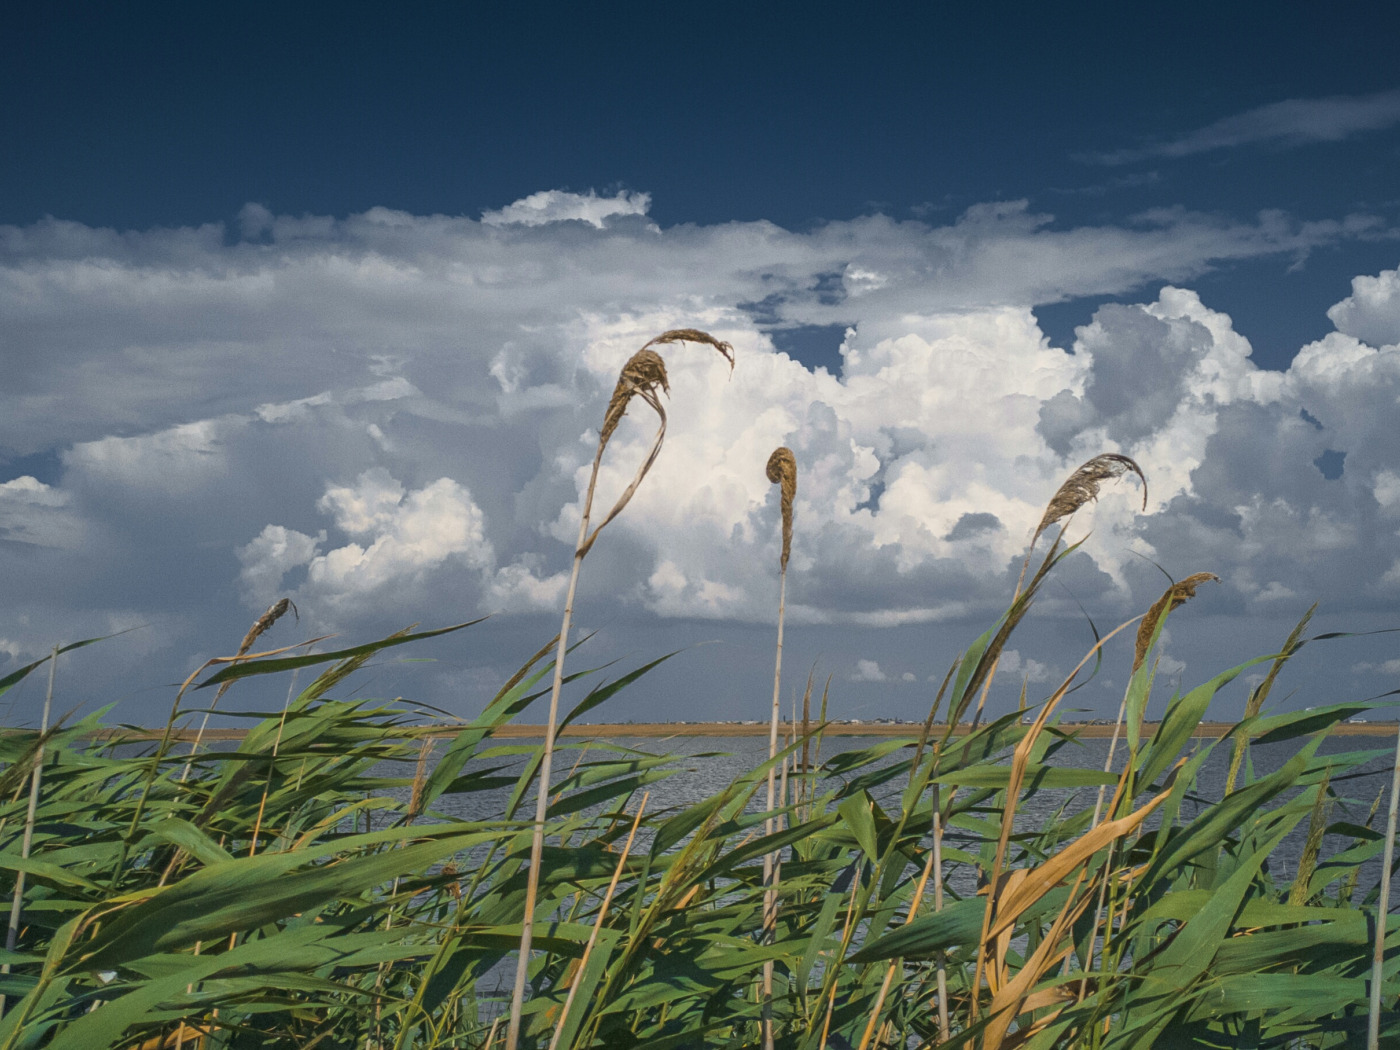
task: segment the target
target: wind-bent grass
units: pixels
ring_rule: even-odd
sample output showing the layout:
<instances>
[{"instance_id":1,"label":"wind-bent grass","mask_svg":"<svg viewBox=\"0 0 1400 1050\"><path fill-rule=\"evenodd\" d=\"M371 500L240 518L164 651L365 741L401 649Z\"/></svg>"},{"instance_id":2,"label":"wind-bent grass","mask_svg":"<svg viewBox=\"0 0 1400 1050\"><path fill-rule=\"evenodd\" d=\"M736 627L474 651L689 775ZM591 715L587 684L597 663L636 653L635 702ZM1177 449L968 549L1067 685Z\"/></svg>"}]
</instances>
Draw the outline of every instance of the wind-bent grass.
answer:
<instances>
[{"instance_id":1,"label":"wind-bent grass","mask_svg":"<svg viewBox=\"0 0 1400 1050\"><path fill-rule=\"evenodd\" d=\"M1030 726L1014 710L966 734L886 741L793 767L794 798L770 835L761 796L769 770L818 743L822 720L768 761L695 803L639 807L641 796L673 771L676 761L596 740L549 794L530 995L522 1012L521 1045L538 1048L757 1046L763 1038L764 1004L752 992L766 963L773 962L772 1030L776 1047L860 1046L1150 1047L1170 1031L1174 1046L1346 1047L1364 1039L1380 880L1371 874L1384 837L1347 821L1351 777L1375 752L1318 755L1322 735L1366 704L1255 716L1238 730L1294 750L1288 761L1217 799L1197 798L1195 779L1215 740L1191 750L1190 733L1219 689L1259 661L1250 661L1169 700L1157 728L1128 742L1126 768L1116 775L1062 764L1068 736L1044 705ZM209 682L319 663L326 670L278 716L253 718L237 750L198 754L194 777L179 779L185 757L94 736L96 716L48 732L30 857L22 857L24 815L40 734L12 732L0 737L0 861L11 882L24 872L24 920L0 987L12 1005L0 1023L0 1048L212 1047L484 1048L504 1006L495 985L520 940L532 825L515 814L539 777L541 746L494 739L493 732L546 694L553 644L535 655L479 717L459 729L420 774L421 739L406 707L329 699L328 693L375 651L407 640L396 636L335 654L273 658L224 666ZM1298 872L1275 875L1265 863L1288 831L1317 812L1324 793L1337 804L1301 898ZM1381 1040L1400 1039L1400 934L1386 933L1377 1023ZM1038 794L1112 783L1113 793L1096 827L1092 796L1033 826L1014 819ZM582 697L565 723L624 687L645 687L635 671ZM1089 914L1105 884L1110 906L1097 948L1089 949ZM791 850L780 885L764 879L763 857ZM781 897L774 940L763 937L773 888ZM158 881L175 850L187 858L164 887ZM981 869L991 880L981 893L959 891ZM939 958L948 1018L939 1021ZM980 954L987 987L974 983Z\"/></svg>"}]
</instances>

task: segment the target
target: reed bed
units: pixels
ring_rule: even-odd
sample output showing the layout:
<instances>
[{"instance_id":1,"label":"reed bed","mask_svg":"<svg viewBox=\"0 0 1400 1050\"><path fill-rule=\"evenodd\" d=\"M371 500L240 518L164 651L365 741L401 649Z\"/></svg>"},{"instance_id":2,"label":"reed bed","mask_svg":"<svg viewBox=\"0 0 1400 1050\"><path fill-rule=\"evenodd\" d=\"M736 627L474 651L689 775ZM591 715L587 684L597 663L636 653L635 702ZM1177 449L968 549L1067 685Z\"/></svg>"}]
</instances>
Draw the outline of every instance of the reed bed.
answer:
<instances>
[{"instance_id":1,"label":"reed bed","mask_svg":"<svg viewBox=\"0 0 1400 1050\"><path fill-rule=\"evenodd\" d=\"M1380 885L1358 884L1362 866L1382 854L1383 834L1341 813L1354 772L1378 752L1317 753L1329 727L1366 709L1363 703L1247 717L1222 740L1187 743L1217 690L1261 660L1246 662L1172 698L1151 736L1127 740L1120 774L1051 762L1073 739L1045 711L1029 726L1015 710L962 736L933 720L919 739L892 739L791 768L782 821L766 831L768 771L823 742L821 720L766 762L692 806L642 807L644 792L677 769L677 760L603 742L559 741L570 770L549 795L521 1044L532 1047L761 1046L766 1011L777 1047L904 1046L1358 1046L1365 1036ZM101 718L0 737L0 861L11 892L22 874L23 913L0 985L10 1005L0 1024L0 1047L486 1047L507 1005L496 986L518 950L534 824L521 812L537 781L541 746L492 736L548 691L552 646L535 655L488 707L421 766L421 734L408 707L331 699L328 694L373 653L423 636L401 635L337 653L241 661L211 675L206 684L321 663L326 669L276 717L238 716L249 728L236 750L195 754L195 775L181 779L187 757L166 746L96 736ZM1198 795L1194 776L1214 747L1291 742L1295 753L1276 772L1256 777L1245 761L1239 786L1216 800ZM1383 944L1378 1039L1400 1039L1400 937L1391 929ZM1274 872L1269 855L1297 824L1323 821L1307 876ZM1013 818L1038 792L1081 789L1052 822L1026 831ZM643 688L651 664L591 690L560 722L567 724L624 688ZM503 798L489 819L465 821L451 815ZM32 820L27 817L37 759L44 773ZM765 860L782 854L782 882L765 878ZM948 1035L940 1034L939 977L943 978ZM774 969L771 996L758 993L766 963ZM1102 784L1110 796L1096 822L1094 793ZM983 891L958 893L981 873Z\"/></svg>"},{"instance_id":2,"label":"reed bed","mask_svg":"<svg viewBox=\"0 0 1400 1050\"><path fill-rule=\"evenodd\" d=\"M110 731L105 714L0 735L0 897L11 901L1 984L0 1049L322 1048L420 1050L738 1048L948 1048L1343 1047L1400 1042L1400 931L1385 923L1395 808L1384 833L1372 827L1382 801L1350 796L1364 766L1393 759L1390 749L1323 752L1329 730L1375 706L1361 702L1270 712L1269 687L1306 645L1306 616L1278 653L1259 655L1167 697L1156 688L1156 652L1163 628L1210 573L1174 583L1152 608L1100 638L1071 675L1040 703L996 688L998 658L1055 568L1080 545L1063 542L1073 515L1115 478L1143 473L1127 456L1091 459L1053 497L1030 545L1057 531L1033 572L1030 556L1007 610L965 648L932 701L922 731L822 757L828 696L811 718L809 680L799 732L779 741L780 633L768 758L692 804L661 805L656 788L684 760L561 732L624 689L644 689L658 658L561 705L588 672L565 672L570 616L472 721L425 727L410 704L338 699L359 667L384 650L472 627L468 623L317 654L292 646L213 661L182 692L158 741ZM254 676L319 671L276 715L223 709L248 731L234 749L176 753L176 731L203 712L184 703ZM1058 705L1104 659L1132 670L1120 717L1122 767L1082 768L1064 761L1077 742ZM653 347L686 340L728 349L705 333L683 328L655 340L628 363L607 410L594 468L633 396L655 410L661 427L634 484L602 522L615 518L654 461L664 435L665 370ZM1221 739L1192 739L1221 689L1263 663L1272 664L1241 720ZM779 594L785 596L797 462L776 453L767 474L780 488L783 528ZM499 734L538 700L549 704L549 731L539 744ZM1227 787L1212 798L1197 779L1215 749L1233 757ZM1272 861L1286 835L1307 827L1304 861L1289 875ZM1250 749L1264 742L1290 751L1275 770L1257 773ZM57 660L90 639L0 678L0 694ZM602 526L589 529L590 488L575 555L575 574ZM1053 797L1052 818L1017 821L1040 797ZM515 971L522 992L512 1000L503 975Z\"/></svg>"}]
</instances>

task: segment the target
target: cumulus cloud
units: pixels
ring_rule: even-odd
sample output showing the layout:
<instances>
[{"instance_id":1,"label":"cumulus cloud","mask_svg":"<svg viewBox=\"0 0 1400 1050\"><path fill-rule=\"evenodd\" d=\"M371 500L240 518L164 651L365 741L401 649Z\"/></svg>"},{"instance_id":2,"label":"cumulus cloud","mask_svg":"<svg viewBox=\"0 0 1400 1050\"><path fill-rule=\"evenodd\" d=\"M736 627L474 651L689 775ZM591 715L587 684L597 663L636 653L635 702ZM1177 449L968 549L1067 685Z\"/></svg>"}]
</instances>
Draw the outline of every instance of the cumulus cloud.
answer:
<instances>
[{"instance_id":1,"label":"cumulus cloud","mask_svg":"<svg viewBox=\"0 0 1400 1050\"><path fill-rule=\"evenodd\" d=\"M81 542L83 532L81 521L67 512L69 495L30 476L26 475L0 484L0 540L48 547L73 549Z\"/></svg>"},{"instance_id":2,"label":"cumulus cloud","mask_svg":"<svg viewBox=\"0 0 1400 1050\"><path fill-rule=\"evenodd\" d=\"M706 346L667 347L669 431L659 464L590 556L580 599L627 623L769 624L776 615L780 508L762 467L775 446L793 447L800 470L787 613L794 630L985 626L1004 606L1043 503L1078 463L1104 450L1134 455L1152 482L1146 513L1129 482L1108 487L1074 526L1094 540L1066 562L1038 608L1048 617L1079 618L1079 604L1131 616L1162 591L1154 560L1176 574L1217 571L1236 610L1271 616L1316 595L1356 608L1391 608L1400 590L1400 441L1392 424L1400 386L1400 351L1394 346L1395 270L1361 281L1331 315L1337 331L1302 349L1288 372L1260 371L1232 321L1179 283L1222 260L1292 252L1350 237L1356 222L1300 224L1274 214L1246 224L1165 212L1131 227L1060 229L1021 202L978 207L943 227L874 216L794 233L760 222L660 230L644 221L644 194L605 198L545 192L477 221L376 209L344 219L292 218L250 207L232 244L219 229L120 234L52 220L0 231L0 319L13 350L15 381L0 392L0 456L51 456L55 475L0 474L0 560L16 604L49 602L48 620L0 612L0 634L14 646L45 649L65 613L49 596L60 592L89 619L167 616L160 644L214 648L211 605L232 604L232 621L290 594L311 632L559 609L603 407L624 361L664 328L699 326L737 346L734 373ZM1031 308L1042 302L1129 291L1151 281L1139 300L1102 307L1069 348L1050 345ZM603 462L596 506L609 506L630 480L656 423L638 409L622 422ZM774 348L775 332L808 324L843 333L839 370L814 369ZM858 683L924 678L936 669L870 647L840 657ZM1052 676L1052 661L1007 654L1017 677ZM1325 451L1344 453L1340 475L1326 476L1315 464Z\"/></svg>"},{"instance_id":3,"label":"cumulus cloud","mask_svg":"<svg viewBox=\"0 0 1400 1050\"><path fill-rule=\"evenodd\" d=\"M316 506L350 542L320 552L326 531L314 538L279 525L267 525L253 541L238 550L246 592L253 605L276 600L291 569L305 568L304 582L292 593L298 603L325 608L329 618L340 619L356 604L373 600L392 587L396 603L404 601L406 591L414 595L428 576L454 564L481 571L494 568L495 554L485 535L484 517L468 490L450 478L441 478L410 492L384 469L377 467L361 473L352 485L330 485Z\"/></svg>"},{"instance_id":4,"label":"cumulus cloud","mask_svg":"<svg viewBox=\"0 0 1400 1050\"><path fill-rule=\"evenodd\" d=\"M504 226L509 225L536 226L565 221L583 221L599 229L603 228L607 219L616 216L645 216L650 206L650 194L621 191L612 197L599 197L594 190L584 194L553 190L534 193L503 208L484 212L481 221L488 226Z\"/></svg>"},{"instance_id":5,"label":"cumulus cloud","mask_svg":"<svg viewBox=\"0 0 1400 1050\"><path fill-rule=\"evenodd\" d=\"M1359 275L1352 280L1352 294L1328 310L1328 316L1339 332L1376 348L1400 345L1400 270L1386 270L1377 275Z\"/></svg>"},{"instance_id":6,"label":"cumulus cloud","mask_svg":"<svg viewBox=\"0 0 1400 1050\"><path fill-rule=\"evenodd\" d=\"M889 680L888 676L880 667L878 661L867 659L858 659L855 669L850 676L850 680L854 682L875 683L885 682Z\"/></svg>"},{"instance_id":7,"label":"cumulus cloud","mask_svg":"<svg viewBox=\"0 0 1400 1050\"><path fill-rule=\"evenodd\" d=\"M1400 123L1400 90L1390 90L1367 95L1283 100L1235 114L1174 139L1141 148L1102 154L1094 158L1104 163L1117 164L1153 157L1181 157L1254 143L1264 143L1292 147L1318 142L1335 142L1366 132L1384 129Z\"/></svg>"},{"instance_id":8,"label":"cumulus cloud","mask_svg":"<svg viewBox=\"0 0 1400 1050\"><path fill-rule=\"evenodd\" d=\"M1049 681L1053 674L1051 668L1044 663L1028 657L1024 657L1017 649L1006 649L1001 655L998 667L999 671L1017 680L1023 680L1033 684L1037 684Z\"/></svg>"},{"instance_id":9,"label":"cumulus cloud","mask_svg":"<svg viewBox=\"0 0 1400 1050\"><path fill-rule=\"evenodd\" d=\"M1352 665L1351 670L1354 674L1362 674L1400 675L1400 659L1392 659L1381 662L1360 661Z\"/></svg>"}]
</instances>

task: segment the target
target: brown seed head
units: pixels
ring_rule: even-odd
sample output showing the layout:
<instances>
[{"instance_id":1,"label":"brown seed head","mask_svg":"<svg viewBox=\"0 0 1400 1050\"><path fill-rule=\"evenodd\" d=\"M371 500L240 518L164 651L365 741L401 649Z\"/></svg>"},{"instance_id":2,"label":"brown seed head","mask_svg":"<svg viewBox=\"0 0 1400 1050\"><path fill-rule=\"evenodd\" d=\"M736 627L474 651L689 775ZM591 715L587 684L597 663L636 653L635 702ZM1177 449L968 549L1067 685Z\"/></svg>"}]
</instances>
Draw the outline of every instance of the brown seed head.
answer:
<instances>
[{"instance_id":1,"label":"brown seed head","mask_svg":"<svg viewBox=\"0 0 1400 1050\"><path fill-rule=\"evenodd\" d=\"M1117 478L1130 471L1139 477L1143 486L1143 509L1147 504L1147 485L1145 476L1137 463L1128 456L1107 452L1095 457L1082 465L1065 481L1049 503L1032 539L1032 546L1049 526L1074 513L1087 503L1097 499L1101 482Z\"/></svg>"},{"instance_id":2,"label":"brown seed head","mask_svg":"<svg viewBox=\"0 0 1400 1050\"><path fill-rule=\"evenodd\" d=\"M624 365L606 411L600 438L600 447L606 445L620 422L632 397L639 395L660 412L657 387L669 395L669 386L664 363L659 354L643 347Z\"/></svg>"},{"instance_id":3,"label":"brown seed head","mask_svg":"<svg viewBox=\"0 0 1400 1050\"><path fill-rule=\"evenodd\" d=\"M732 371L735 363L733 346L728 343L717 339L708 333L697 329L686 328L667 331L649 341L643 349L649 348L655 345L682 342L695 342L710 345L723 355L729 363Z\"/></svg>"},{"instance_id":4,"label":"brown seed head","mask_svg":"<svg viewBox=\"0 0 1400 1050\"><path fill-rule=\"evenodd\" d=\"M1197 586L1205 581L1221 582L1216 574L1201 571L1171 585L1149 609L1141 622L1137 636L1133 666L1133 673L1137 672L1143 662L1158 624L1162 617L1195 596Z\"/></svg>"},{"instance_id":5,"label":"brown seed head","mask_svg":"<svg viewBox=\"0 0 1400 1050\"><path fill-rule=\"evenodd\" d=\"M238 652L240 656L248 651L259 636L269 630L278 619L285 614L289 607L295 612L295 606L285 597L276 602L260 617L256 620L243 639Z\"/></svg>"},{"instance_id":6,"label":"brown seed head","mask_svg":"<svg viewBox=\"0 0 1400 1050\"><path fill-rule=\"evenodd\" d=\"M781 485L782 541L781 566L785 571L789 559L792 537L793 503L795 497L797 478L797 471L794 454L786 446L777 448L771 455L766 466L766 475L770 483Z\"/></svg>"}]
</instances>

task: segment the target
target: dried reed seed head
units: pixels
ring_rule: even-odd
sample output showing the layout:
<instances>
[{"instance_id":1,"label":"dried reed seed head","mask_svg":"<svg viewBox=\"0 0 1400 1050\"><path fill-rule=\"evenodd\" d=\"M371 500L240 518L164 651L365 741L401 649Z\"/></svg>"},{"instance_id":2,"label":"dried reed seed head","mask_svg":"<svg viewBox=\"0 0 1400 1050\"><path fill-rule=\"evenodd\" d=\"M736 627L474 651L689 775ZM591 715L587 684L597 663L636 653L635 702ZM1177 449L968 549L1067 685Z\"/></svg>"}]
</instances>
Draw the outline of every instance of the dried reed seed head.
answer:
<instances>
[{"instance_id":1,"label":"dried reed seed head","mask_svg":"<svg viewBox=\"0 0 1400 1050\"><path fill-rule=\"evenodd\" d=\"M257 638L271 628L277 620L283 616L290 607L299 618L295 606L285 597L276 602L261 616L254 623L245 636L240 646L239 654L247 652Z\"/></svg>"},{"instance_id":2,"label":"dried reed seed head","mask_svg":"<svg viewBox=\"0 0 1400 1050\"><path fill-rule=\"evenodd\" d=\"M1049 526L1074 513L1087 503L1098 498L1100 483L1117 478L1130 471L1138 476L1143 485L1143 509L1147 504L1147 483L1142 470L1134 460L1125 455L1106 453L1095 457L1083 464L1065 481L1049 503L1032 539L1032 545Z\"/></svg>"},{"instance_id":3,"label":"dried reed seed head","mask_svg":"<svg viewBox=\"0 0 1400 1050\"><path fill-rule=\"evenodd\" d=\"M1146 656L1153 635L1162 617L1195 596L1197 586L1205 581L1221 582L1215 573L1201 572L1192 575L1171 585L1149 609L1141 622L1137 636L1133 666L1133 673L1137 672Z\"/></svg>"},{"instance_id":4,"label":"dried reed seed head","mask_svg":"<svg viewBox=\"0 0 1400 1050\"><path fill-rule=\"evenodd\" d=\"M642 349L647 349L654 345L687 342L703 343L716 349L729 362L732 372L735 362L733 346L727 342L721 341L708 333L697 329L686 328L682 329L669 330L649 341Z\"/></svg>"},{"instance_id":5,"label":"dried reed seed head","mask_svg":"<svg viewBox=\"0 0 1400 1050\"><path fill-rule=\"evenodd\" d=\"M784 570L788 564L792 537L793 503L795 497L797 480L797 469L794 455L790 449L784 446L775 450L771 455L766 466L766 476L771 483L780 485L780 499L782 518L782 541L781 566Z\"/></svg>"},{"instance_id":6,"label":"dried reed seed head","mask_svg":"<svg viewBox=\"0 0 1400 1050\"><path fill-rule=\"evenodd\" d=\"M639 351L624 365L606 411L604 423L600 436L600 445L606 445L619 424L632 397L640 395L659 412L660 406L656 393L657 386L669 395L669 386L664 363L660 355L651 350L644 348Z\"/></svg>"}]
</instances>

